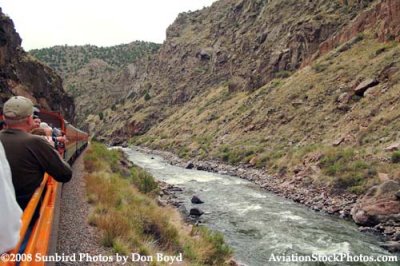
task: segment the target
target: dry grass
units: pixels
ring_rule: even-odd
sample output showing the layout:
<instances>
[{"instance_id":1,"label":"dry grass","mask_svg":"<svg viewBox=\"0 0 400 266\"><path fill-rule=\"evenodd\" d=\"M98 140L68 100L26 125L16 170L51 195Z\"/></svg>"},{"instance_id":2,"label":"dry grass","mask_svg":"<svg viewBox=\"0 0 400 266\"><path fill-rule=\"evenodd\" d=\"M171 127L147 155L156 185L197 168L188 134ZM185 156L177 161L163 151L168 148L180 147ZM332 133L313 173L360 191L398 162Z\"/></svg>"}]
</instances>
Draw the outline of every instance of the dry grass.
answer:
<instances>
[{"instance_id":1,"label":"dry grass","mask_svg":"<svg viewBox=\"0 0 400 266\"><path fill-rule=\"evenodd\" d=\"M100 144L93 143L85 158L86 176L88 198L94 206L94 210L89 219L90 224L98 227L102 233L102 244L116 252L125 254L137 252L143 255L153 255L158 252L163 252L172 255L182 254L187 265L223 265L231 255L231 251L224 242L221 234L211 232L207 229L192 227L184 224L176 210L172 208L160 208L153 199L154 191L152 177L137 168L130 169L131 177L124 177L119 174L123 170L113 169L119 167L117 162L113 167L109 164L121 155L120 151L108 150Z\"/></svg>"}]
</instances>

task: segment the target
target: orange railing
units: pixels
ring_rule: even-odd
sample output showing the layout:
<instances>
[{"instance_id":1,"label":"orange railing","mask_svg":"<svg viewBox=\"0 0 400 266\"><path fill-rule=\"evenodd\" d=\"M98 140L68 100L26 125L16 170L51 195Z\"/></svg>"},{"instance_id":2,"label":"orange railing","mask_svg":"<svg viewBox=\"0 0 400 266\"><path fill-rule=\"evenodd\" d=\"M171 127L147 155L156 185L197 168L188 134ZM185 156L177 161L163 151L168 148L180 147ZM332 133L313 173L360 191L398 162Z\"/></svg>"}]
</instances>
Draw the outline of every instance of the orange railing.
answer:
<instances>
[{"instance_id":1,"label":"orange railing","mask_svg":"<svg viewBox=\"0 0 400 266\"><path fill-rule=\"evenodd\" d=\"M13 250L9 252L10 256L8 257L10 260L21 259L20 266L28 265L45 265L45 262L40 260L36 261L36 254L47 255L50 245L50 238L53 225L55 206L57 195L58 183L54 181L52 177L47 174L46 173L40 186L37 188L25 210L22 216L22 226L20 232L20 239L17 245ZM23 241L29 225L43 195L45 192L40 208L40 215L33 227L27 244L24 253L17 256L18 252ZM1 266L9 266L16 265L16 261L0 262L0 263Z\"/></svg>"}]
</instances>

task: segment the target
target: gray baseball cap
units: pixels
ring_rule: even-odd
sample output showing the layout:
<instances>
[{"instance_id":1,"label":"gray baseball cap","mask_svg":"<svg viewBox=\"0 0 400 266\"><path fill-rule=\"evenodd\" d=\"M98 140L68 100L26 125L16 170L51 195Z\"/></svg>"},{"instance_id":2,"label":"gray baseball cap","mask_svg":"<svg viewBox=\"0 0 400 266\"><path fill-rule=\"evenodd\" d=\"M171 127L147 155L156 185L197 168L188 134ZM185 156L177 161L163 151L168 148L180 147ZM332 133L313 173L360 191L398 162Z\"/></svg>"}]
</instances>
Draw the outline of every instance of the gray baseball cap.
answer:
<instances>
[{"instance_id":1,"label":"gray baseball cap","mask_svg":"<svg viewBox=\"0 0 400 266\"><path fill-rule=\"evenodd\" d=\"M17 120L25 118L32 115L33 113L33 104L31 100L25 97L21 96L13 96L4 104L3 109L3 113L6 119Z\"/></svg>"}]
</instances>

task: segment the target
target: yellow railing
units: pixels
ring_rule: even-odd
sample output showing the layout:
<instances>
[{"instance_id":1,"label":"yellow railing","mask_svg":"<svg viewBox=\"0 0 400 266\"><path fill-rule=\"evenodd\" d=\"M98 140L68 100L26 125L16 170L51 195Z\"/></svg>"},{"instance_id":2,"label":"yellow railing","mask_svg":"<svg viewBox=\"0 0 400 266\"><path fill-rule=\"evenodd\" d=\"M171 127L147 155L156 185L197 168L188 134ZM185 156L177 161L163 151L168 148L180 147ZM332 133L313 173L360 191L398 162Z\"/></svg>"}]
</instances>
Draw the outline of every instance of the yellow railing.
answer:
<instances>
[{"instance_id":1,"label":"yellow railing","mask_svg":"<svg viewBox=\"0 0 400 266\"><path fill-rule=\"evenodd\" d=\"M3 261L0 261L0 266L9 266L16 265L16 260L21 259L20 266L29 265L29 266L36 265L46 265L42 260L36 260L36 254L47 255L49 248L51 234L54 216L54 212L58 183L53 180L53 178L46 173L40 186L36 190L24 211L22 218L22 226L20 232L20 239L17 245L13 250L9 252L8 261L3 257ZM44 197L40 207L40 215L36 222L30 235L25 250L23 254L17 255L22 243L24 239L30 223L35 212L38 207L41 198L44 191L45 191Z\"/></svg>"}]
</instances>

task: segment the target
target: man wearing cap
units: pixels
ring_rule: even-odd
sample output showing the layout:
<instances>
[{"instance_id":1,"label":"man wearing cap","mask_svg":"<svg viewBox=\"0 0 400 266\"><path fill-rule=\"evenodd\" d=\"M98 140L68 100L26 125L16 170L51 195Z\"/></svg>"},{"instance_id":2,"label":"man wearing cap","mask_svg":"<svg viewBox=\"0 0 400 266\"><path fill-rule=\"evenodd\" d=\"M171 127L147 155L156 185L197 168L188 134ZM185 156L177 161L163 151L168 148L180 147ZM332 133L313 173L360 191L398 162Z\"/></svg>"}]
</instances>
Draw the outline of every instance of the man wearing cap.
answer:
<instances>
[{"instance_id":1,"label":"man wearing cap","mask_svg":"<svg viewBox=\"0 0 400 266\"><path fill-rule=\"evenodd\" d=\"M62 182L68 182L72 176L72 171L69 165L63 161L55 149L44 139L38 136L28 134L33 127L33 103L28 99L21 96L14 96L5 103L3 109L3 113L7 128L0 132L0 140L2 141L11 170L12 174L12 179L14 186L18 203L24 210L35 190L41 184L45 171L57 181Z\"/></svg>"}]
</instances>

